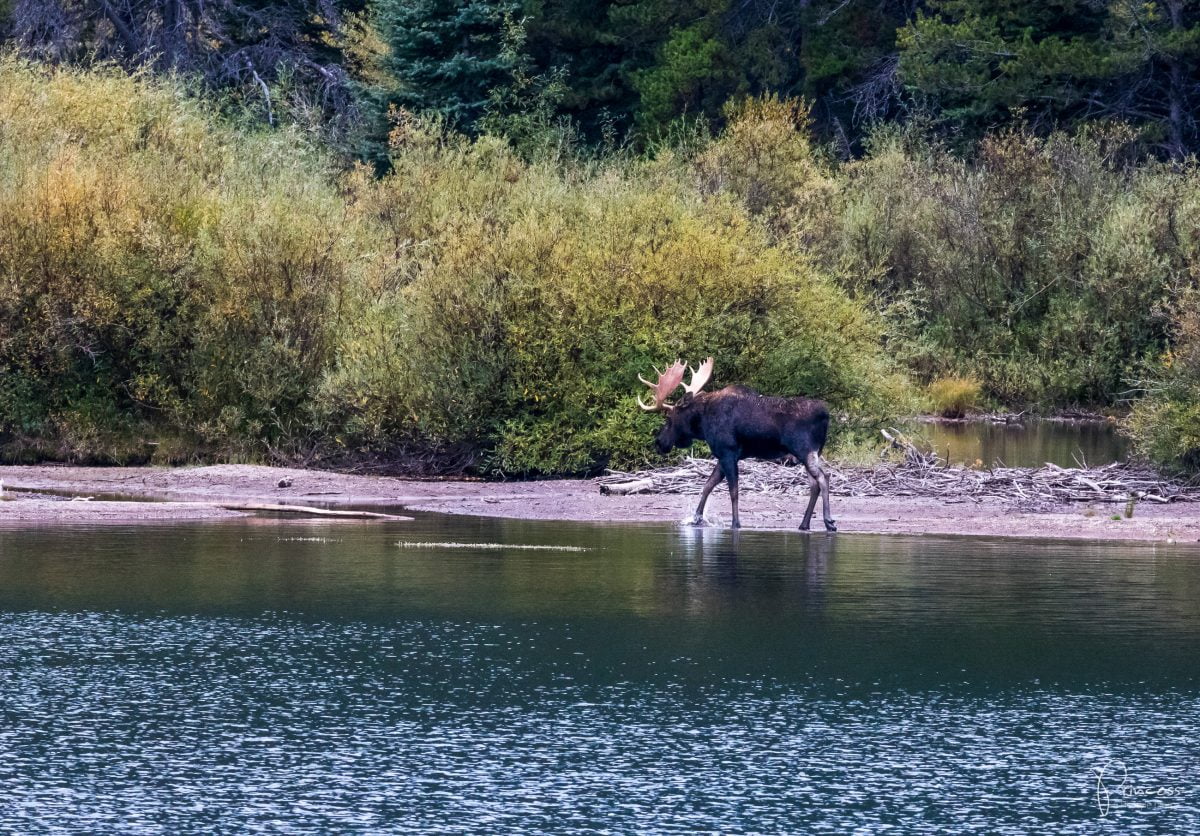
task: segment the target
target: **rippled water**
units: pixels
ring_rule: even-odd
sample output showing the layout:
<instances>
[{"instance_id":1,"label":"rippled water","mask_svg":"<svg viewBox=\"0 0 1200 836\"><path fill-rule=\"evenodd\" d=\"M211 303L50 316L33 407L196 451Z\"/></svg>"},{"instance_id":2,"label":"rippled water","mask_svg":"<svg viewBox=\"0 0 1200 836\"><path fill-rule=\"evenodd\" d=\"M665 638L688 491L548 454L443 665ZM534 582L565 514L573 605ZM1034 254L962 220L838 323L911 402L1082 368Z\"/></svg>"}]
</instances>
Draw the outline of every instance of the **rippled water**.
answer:
<instances>
[{"instance_id":1,"label":"rippled water","mask_svg":"<svg viewBox=\"0 0 1200 836\"><path fill-rule=\"evenodd\" d=\"M1129 441L1118 433L1113 425L1103 422L1065 422L1027 418L1019 423L995 424L984 421L924 424L914 429L914 434L925 446L953 464L973 464L978 462L987 467L998 462L1011 467L1038 467L1047 462L1066 467L1074 467L1081 463L1094 466L1122 460L1128 455Z\"/></svg>"},{"instance_id":2,"label":"rippled water","mask_svg":"<svg viewBox=\"0 0 1200 836\"><path fill-rule=\"evenodd\" d=\"M1200 829L1200 549L1143 546L684 530L661 526L582 526L422 516L413 524L304 524L263 521L193 527L0 532L0 820L12 831L419 831L884 832L1194 832ZM397 541L574 546L588 551L396 546Z\"/></svg>"}]
</instances>

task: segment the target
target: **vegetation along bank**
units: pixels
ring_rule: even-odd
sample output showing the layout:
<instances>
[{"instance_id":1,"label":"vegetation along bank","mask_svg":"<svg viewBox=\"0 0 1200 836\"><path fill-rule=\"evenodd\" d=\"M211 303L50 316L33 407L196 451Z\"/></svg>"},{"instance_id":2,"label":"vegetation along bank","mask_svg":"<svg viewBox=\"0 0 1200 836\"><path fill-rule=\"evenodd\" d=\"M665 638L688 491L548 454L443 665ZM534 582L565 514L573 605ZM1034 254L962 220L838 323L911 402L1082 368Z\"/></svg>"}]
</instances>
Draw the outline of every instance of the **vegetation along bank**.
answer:
<instances>
[{"instance_id":1,"label":"vegetation along bank","mask_svg":"<svg viewBox=\"0 0 1200 836\"><path fill-rule=\"evenodd\" d=\"M716 357L717 385L740 381L773 393L823 396L837 415L832 454L848 456L883 420L935 407L1133 407L1128 426L1142 452L1165 464L1194 466L1200 443L1200 178L1191 157L1143 154L1144 134L1123 124L1086 124L1066 133L1017 124L974 139L967 152L916 121L879 125L863 137L861 154L843 159L818 139L808 104L771 95L730 98L713 130L681 130L672 142L586 145L552 122L527 122L520 137L499 122L464 133L435 116L392 110L384 164L355 162L344 149L297 120L264 122L229 114L228 101L197 92L183 76L40 64L11 54L0 59L0 455L10 463L48 458L84 463L173 463L220 460L383 465L412 472L464 472L495 476L584 473L644 465L658 420L636 410L637 375L676 357Z\"/></svg>"}]
</instances>

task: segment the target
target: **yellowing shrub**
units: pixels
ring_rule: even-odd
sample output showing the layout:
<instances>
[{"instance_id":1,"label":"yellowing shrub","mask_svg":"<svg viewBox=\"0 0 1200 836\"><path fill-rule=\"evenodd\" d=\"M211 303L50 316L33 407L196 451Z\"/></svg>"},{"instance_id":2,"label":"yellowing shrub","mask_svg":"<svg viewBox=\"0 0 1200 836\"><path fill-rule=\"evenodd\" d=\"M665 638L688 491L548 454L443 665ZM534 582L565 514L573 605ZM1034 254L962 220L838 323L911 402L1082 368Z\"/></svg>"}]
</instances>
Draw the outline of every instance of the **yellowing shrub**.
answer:
<instances>
[{"instance_id":1,"label":"yellowing shrub","mask_svg":"<svg viewBox=\"0 0 1200 836\"><path fill-rule=\"evenodd\" d=\"M676 357L717 357L717 382L746 382L774 393L819 395L858 415L890 413L907 388L881 351L877 321L790 243L778 241L734 189L698 187L695 161L577 160L525 163L499 138L466 139L404 116L393 135L393 173L377 181L361 168L339 173L295 132L250 132L225 124L171 82L107 71L49 70L8 57L0 59L0 447L24 441L81 461L150 457L155 438L165 441L172 461L207 455L244 458L304 453L378 455L400 450L448 455L493 473L577 472L646 458L656 421L636 410L637 374ZM789 184L807 163L802 153L766 180Z\"/></svg>"},{"instance_id":2,"label":"yellowing shrub","mask_svg":"<svg viewBox=\"0 0 1200 836\"><path fill-rule=\"evenodd\" d=\"M0 399L0 439L45 436L80 438L63 449L80 459L104 432L132 434L185 433L197 443L265 451L310 432L305 410L313 386L327 365L343 289L358 266L356 232L322 157L291 133L251 134L226 127L172 84L108 71L48 70L14 58L0 57L0 374L7 397Z\"/></svg>"},{"instance_id":3,"label":"yellowing shrub","mask_svg":"<svg viewBox=\"0 0 1200 836\"><path fill-rule=\"evenodd\" d=\"M345 331L337 365L322 394L328 411L366 443L411 435L442 445L471 441L491 450L487 468L502 473L580 472L611 461L626 464L646 458L657 419L640 414L634 403L638 374L677 357L716 356L717 385L737 381L782 394L804 393L828 397L839 408L878 414L892 410L906 387L883 358L874 319L791 247L772 243L766 230L727 195L704 196L689 186L687 171L628 161L572 166L523 163L492 139L473 142L423 134L411 126L404 142L396 147L395 173L379 182L359 181L356 206L388 226L387 238L408 245L414 262L370 303L370 313Z\"/></svg>"},{"instance_id":4,"label":"yellowing shrub","mask_svg":"<svg viewBox=\"0 0 1200 836\"><path fill-rule=\"evenodd\" d=\"M980 380L988 396L1009 404L1109 403L1122 396L1146 355L1157 355L1169 336L1162 306L1178 289L1193 284L1200 271L1200 181L1193 163L1173 168L1150 162L1132 166L1123 151L1131 135L1117 126L1074 136L1055 134L1042 140L1019 130L988 137L967 160L915 135L883 130L874 139L868 155L839 169L831 232L808 237L823 266L844 276L856 292L876 299L893 324L896 356L921 379L929 380L953 370L968 371Z\"/></svg>"},{"instance_id":5,"label":"yellowing shrub","mask_svg":"<svg viewBox=\"0 0 1200 836\"><path fill-rule=\"evenodd\" d=\"M945 377L934 381L927 386L926 393L931 411L938 416L949 418L960 418L969 412L977 410L981 402L982 388L979 381L973 378Z\"/></svg>"}]
</instances>

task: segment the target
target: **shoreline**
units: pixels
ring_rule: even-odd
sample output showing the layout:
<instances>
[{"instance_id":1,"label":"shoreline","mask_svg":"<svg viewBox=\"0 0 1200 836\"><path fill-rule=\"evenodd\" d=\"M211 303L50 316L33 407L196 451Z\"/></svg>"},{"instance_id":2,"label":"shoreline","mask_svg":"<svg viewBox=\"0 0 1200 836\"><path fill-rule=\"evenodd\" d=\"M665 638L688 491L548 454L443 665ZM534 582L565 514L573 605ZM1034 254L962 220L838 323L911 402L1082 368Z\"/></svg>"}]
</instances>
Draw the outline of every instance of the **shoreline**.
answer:
<instances>
[{"instance_id":1,"label":"shoreline","mask_svg":"<svg viewBox=\"0 0 1200 836\"><path fill-rule=\"evenodd\" d=\"M0 527L156 523L251 519L253 514L220 508L221 503L250 501L323 507L360 506L510 519L627 523L677 523L692 512L697 496L686 494L601 495L597 479L573 479L514 482L429 481L250 465L224 465L176 468L128 467L0 466L5 501L0 501ZM960 535L974 536L1180 543L1200 544L1200 503L1138 504L1133 519L1123 518L1122 508L1107 502L1062 504L1050 510L1017 511L1002 502L895 497L854 497L833 495L832 502L840 533ZM744 530L796 530L808 492L762 493L743 490L741 500ZM714 492L707 509L718 525L729 523L728 493L721 486ZM65 496L92 497L87 502Z\"/></svg>"}]
</instances>

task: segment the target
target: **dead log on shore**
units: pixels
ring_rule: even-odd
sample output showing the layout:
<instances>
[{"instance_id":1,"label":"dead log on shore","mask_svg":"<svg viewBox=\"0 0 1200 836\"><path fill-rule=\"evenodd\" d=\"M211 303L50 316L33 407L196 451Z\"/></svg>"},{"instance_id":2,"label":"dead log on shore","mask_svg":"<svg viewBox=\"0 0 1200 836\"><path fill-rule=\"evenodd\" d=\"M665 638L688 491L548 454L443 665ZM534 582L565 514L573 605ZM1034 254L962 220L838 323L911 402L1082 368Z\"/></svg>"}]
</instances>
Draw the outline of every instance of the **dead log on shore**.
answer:
<instances>
[{"instance_id":1,"label":"dead log on shore","mask_svg":"<svg viewBox=\"0 0 1200 836\"><path fill-rule=\"evenodd\" d=\"M655 483L653 478L644 478L625 482L609 482L600 484L600 493L606 495L624 495L655 492Z\"/></svg>"},{"instance_id":2,"label":"dead log on shore","mask_svg":"<svg viewBox=\"0 0 1200 836\"><path fill-rule=\"evenodd\" d=\"M218 507L228 510L241 511L253 511L276 512L310 516L331 517L347 519L377 519L397 521L408 521L410 517L358 510L341 510L318 508L306 506L260 503L213 503Z\"/></svg>"},{"instance_id":3,"label":"dead log on shore","mask_svg":"<svg viewBox=\"0 0 1200 836\"><path fill-rule=\"evenodd\" d=\"M1132 462L1119 462L1097 467L1068 468L1049 463L1037 468L996 467L979 469L950 466L933 454L919 450L894 429L883 433L891 449L902 454L903 460L863 467L827 465L832 493L839 496L930 498L949 502L1007 502L1026 509L1073 502L1123 503L1145 501L1160 503L1200 501L1200 481L1168 477L1147 464ZM638 492L698 494L714 465L711 459L688 458L677 466L631 473L610 471L598 480L602 491L624 483L651 483ZM747 460L742 463L740 489L759 493L808 495L808 477L803 467L789 467L777 463Z\"/></svg>"}]
</instances>

